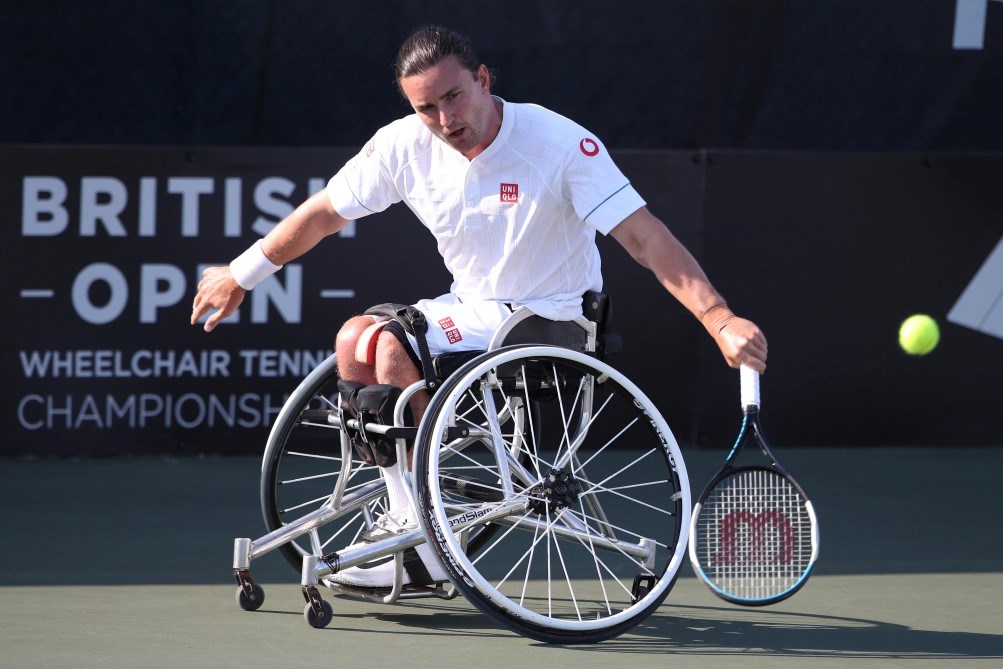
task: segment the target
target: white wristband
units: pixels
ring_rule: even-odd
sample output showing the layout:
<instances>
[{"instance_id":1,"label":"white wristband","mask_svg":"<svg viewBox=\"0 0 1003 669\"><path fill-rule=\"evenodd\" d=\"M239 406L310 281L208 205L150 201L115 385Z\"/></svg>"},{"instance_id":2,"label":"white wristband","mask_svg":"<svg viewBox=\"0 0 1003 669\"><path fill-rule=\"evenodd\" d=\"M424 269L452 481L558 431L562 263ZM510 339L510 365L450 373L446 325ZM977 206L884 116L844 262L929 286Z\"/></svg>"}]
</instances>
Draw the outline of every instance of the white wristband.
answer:
<instances>
[{"instance_id":1,"label":"white wristband","mask_svg":"<svg viewBox=\"0 0 1003 669\"><path fill-rule=\"evenodd\" d=\"M269 260L262 249L262 241L258 240L243 253L231 262L229 266L234 279L244 290L251 290L265 279L281 269L281 265L276 265Z\"/></svg>"}]
</instances>

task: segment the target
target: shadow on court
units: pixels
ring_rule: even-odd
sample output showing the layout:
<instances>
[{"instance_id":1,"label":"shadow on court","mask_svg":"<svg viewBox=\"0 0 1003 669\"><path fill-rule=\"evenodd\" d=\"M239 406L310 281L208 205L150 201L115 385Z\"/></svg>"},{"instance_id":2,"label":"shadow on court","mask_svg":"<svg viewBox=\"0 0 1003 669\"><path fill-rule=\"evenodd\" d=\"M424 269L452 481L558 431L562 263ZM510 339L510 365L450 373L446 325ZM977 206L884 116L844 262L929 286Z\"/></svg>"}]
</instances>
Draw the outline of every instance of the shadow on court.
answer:
<instances>
[{"instance_id":1,"label":"shadow on court","mask_svg":"<svg viewBox=\"0 0 1003 669\"><path fill-rule=\"evenodd\" d=\"M908 626L869 619L775 610L737 611L732 608L711 606L673 605L669 603L628 635L598 644L563 648L581 653L640 655L669 654L679 656L762 658L767 659L787 658L930 659L948 660L967 659L1003 659L1003 634L913 629ZM438 628L428 629L428 615L388 609L374 614L387 628L376 633L417 634L423 637L492 636L508 637L476 610L457 611L433 604L422 608L438 609L435 619ZM681 586L688 591L696 584L685 579Z\"/></svg>"},{"instance_id":2,"label":"shadow on court","mask_svg":"<svg viewBox=\"0 0 1003 669\"><path fill-rule=\"evenodd\" d=\"M604 643L594 649L601 652L632 653L659 652L708 656L748 656L805 658L845 657L883 659L903 658L952 659L975 658L1003 658L1003 634L922 630L878 620L778 611L735 619L732 611L716 607L671 607L681 618L656 617L629 640Z\"/></svg>"},{"instance_id":3,"label":"shadow on court","mask_svg":"<svg viewBox=\"0 0 1003 669\"><path fill-rule=\"evenodd\" d=\"M755 610L724 604L693 578L688 567L660 610L626 636L591 646L549 647L508 633L463 600L426 600L389 606L328 597L335 609L335 621L326 630L312 630L303 622L298 573L277 554L266 555L251 566L269 596L262 611L247 614L236 608L230 565L233 538L263 533L256 488L260 465L256 457L61 461L1 461L0 641L6 666L134 666L137 651L150 660L144 666L262 666L291 660L365 662L374 646L409 655L409 666L442 666L435 649L457 638L488 667L561 659L583 666L607 666L618 658L660 654L700 658L700 667L802 665L806 660L832 666L885 666L892 660L984 661L997 666L1003 657L1003 562L996 504L984 504L998 494L998 472L1003 470L1003 448L945 449L782 449L778 454L804 485L819 511L822 545L815 575L802 592L775 606ZM722 452L686 451L694 497L721 463Z\"/></svg>"}]
</instances>

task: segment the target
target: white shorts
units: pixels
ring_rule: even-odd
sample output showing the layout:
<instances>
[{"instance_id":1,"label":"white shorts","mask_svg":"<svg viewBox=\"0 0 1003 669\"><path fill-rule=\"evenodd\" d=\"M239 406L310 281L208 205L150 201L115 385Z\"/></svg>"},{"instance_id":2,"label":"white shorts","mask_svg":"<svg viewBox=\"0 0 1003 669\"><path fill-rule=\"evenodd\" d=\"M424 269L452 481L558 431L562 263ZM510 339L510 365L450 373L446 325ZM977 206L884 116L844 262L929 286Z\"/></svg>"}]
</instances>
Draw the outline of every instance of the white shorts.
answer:
<instances>
[{"instance_id":1,"label":"white shorts","mask_svg":"<svg viewBox=\"0 0 1003 669\"><path fill-rule=\"evenodd\" d=\"M436 356L441 354L477 350L486 350L491 339L500 326L512 313L512 309L505 303L493 301L461 302L454 294L446 294L433 299L422 299L413 306L425 314L428 325L427 339L431 356ZM408 332L408 339L414 351L418 351L416 339Z\"/></svg>"}]
</instances>

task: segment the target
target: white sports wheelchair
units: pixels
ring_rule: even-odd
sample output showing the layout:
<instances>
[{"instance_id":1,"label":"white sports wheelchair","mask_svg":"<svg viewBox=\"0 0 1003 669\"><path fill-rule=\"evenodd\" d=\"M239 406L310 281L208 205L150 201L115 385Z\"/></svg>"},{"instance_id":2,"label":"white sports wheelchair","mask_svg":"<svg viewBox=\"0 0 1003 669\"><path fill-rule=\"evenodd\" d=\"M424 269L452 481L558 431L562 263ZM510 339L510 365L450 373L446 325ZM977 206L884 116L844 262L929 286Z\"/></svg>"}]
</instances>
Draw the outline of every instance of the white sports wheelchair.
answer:
<instances>
[{"instance_id":1,"label":"white sports wheelchair","mask_svg":"<svg viewBox=\"0 0 1003 669\"><path fill-rule=\"evenodd\" d=\"M236 538L233 565L240 608L253 611L262 605L265 594L249 573L251 561L277 548L300 573L307 622L314 627L327 627L335 611L321 596L319 587L381 603L424 597L452 598L461 593L477 609L520 634L549 643L595 642L622 634L654 612L672 588L684 559L691 511L690 489L681 451L664 418L638 387L602 360L617 339L606 331L609 309L608 296L591 292L585 296L585 315L572 322L553 322L519 308L496 333L486 353L444 355L434 361L440 382L417 428L405 424L407 400L427 386L421 381L404 390L396 404L392 424L361 423L344 413L338 395L335 355L329 357L301 382L280 411L269 436L263 460L260 493L267 534L257 539ZM366 544L357 540L386 509L387 490L382 468L363 463L353 452L349 431L395 439L399 469L410 488L420 521L419 528ZM330 580L337 571L393 555L396 577L393 586L382 590L351 588ZM426 586L403 585L403 551L427 541L450 581ZM406 453L413 447L413 461L409 472Z\"/></svg>"}]
</instances>

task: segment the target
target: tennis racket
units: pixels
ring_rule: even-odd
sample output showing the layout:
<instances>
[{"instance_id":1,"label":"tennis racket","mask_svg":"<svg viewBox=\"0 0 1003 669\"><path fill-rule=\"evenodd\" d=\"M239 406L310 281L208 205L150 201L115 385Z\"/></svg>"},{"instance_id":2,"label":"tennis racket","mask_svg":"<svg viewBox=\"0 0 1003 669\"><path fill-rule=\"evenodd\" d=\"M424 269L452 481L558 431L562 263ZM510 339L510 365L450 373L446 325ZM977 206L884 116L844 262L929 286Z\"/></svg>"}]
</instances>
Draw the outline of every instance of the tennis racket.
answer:
<instances>
[{"instance_id":1,"label":"tennis racket","mask_svg":"<svg viewBox=\"0 0 1003 669\"><path fill-rule=\"evenodd\" d=\"M760 422L759 373L743 365L740 371L743 420L736 440L722 468L705 488L694 509L691 520L689 551L694 570L716 595L729 602L751 606L761 606L776 603L796 593L809 578L817 557L819 540L817 521L812 504L801 487L786 470L779 465L765 438ZM735 466L735 462L746 443L754 440L770 463L766 466Z\"/></svg>"}]
</instances>

